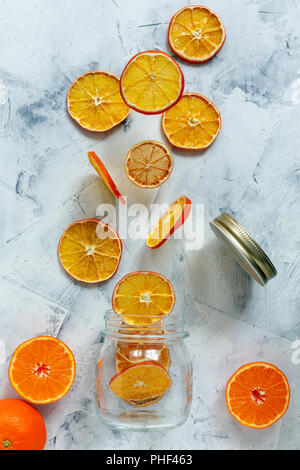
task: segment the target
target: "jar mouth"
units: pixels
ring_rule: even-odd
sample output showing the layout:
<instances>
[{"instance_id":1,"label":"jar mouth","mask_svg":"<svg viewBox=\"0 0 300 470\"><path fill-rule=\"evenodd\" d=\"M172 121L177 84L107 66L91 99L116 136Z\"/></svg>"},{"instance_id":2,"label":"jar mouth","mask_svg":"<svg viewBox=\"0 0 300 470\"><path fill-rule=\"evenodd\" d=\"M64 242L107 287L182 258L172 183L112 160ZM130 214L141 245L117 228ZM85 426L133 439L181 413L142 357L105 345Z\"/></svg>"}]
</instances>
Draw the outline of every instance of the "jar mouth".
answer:
<instances>
[{"instance_id":1,"label":"jar mouth","mask_svg":"<svg viewBox=\"0 0 300 470\"><path fill-rule=\"evenodd\" d=\"M115 337L119 340L140 340L152 342L156 340L182 338L189 336L188 332L183 329L183 324L181 318L174 313L167 315L128 315L124 316L117 314L111 310L108 310L105 315L105 329L101 331L101 336L106 336Z\"/></svg>"}]
</instances>

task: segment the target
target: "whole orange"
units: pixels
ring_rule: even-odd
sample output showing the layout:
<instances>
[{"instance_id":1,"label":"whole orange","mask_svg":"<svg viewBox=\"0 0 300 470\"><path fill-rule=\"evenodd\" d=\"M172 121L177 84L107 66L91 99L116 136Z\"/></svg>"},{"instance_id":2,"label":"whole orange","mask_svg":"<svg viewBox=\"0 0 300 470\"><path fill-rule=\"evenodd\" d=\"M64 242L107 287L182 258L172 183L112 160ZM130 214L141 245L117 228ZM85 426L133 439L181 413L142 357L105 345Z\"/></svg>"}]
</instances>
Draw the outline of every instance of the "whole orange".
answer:
<instances>
[{"instance_id":1,"label":"whole orange","mask_svg":"<svg viewBox=\"0 0 300 470\"><path fill-rule=\"evenodd\" d=\"M0 450L42 450L45 445L47 436L45 423L41 414L34 408L26 402L20 399L0 399Z\"/></svg>"}]
</instances>

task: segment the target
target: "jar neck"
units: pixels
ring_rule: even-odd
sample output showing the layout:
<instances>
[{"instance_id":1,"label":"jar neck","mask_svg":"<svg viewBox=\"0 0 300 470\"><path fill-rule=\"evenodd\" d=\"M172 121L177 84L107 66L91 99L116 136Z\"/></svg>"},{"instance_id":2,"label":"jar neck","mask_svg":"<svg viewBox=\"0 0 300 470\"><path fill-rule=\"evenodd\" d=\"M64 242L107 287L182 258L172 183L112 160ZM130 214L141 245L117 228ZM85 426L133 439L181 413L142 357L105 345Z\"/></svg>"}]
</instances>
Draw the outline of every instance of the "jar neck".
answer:
<instances>
[{"instance_id":1,"label":"jar neck","mask_svg":"<svg viewBox=\"0 0 300 470\"><path fill-rule=\"evenodd\" d=\"M110 310L105 315L105 330L101 331L102 336L106 336L115 337L119 339L129 339L153 341L159 339L178 339L187 337L188 333L184 330L182 320L174 312L167 316L166 315L150 316L128 315L125 317L117 314Z\"/></svg>"}]
</instances>

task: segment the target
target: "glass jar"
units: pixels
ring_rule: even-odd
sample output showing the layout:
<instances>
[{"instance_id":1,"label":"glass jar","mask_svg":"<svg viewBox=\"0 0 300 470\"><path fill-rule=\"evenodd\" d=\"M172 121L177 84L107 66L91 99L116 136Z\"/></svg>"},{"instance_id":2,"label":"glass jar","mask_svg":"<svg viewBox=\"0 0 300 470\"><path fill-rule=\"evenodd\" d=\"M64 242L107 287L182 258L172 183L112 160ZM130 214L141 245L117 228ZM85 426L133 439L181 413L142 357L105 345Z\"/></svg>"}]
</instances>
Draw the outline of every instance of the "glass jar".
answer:
<instances>
[{"instance_id":1,"label":"glass jar","mask_svg":"<svg viewBox=\"0 0 300 470\"><path fill-rule=\"evenodd\" d=\"M96 383L96 400L101 419L107 424L118 429L137 431L142 431L173 428L183 424L189 415L192 395L192 365L183 340L189 335L183 328L180 319L174 314L167 316L143 318L144 324L136 324L141 318L133 319L126 316L126 322L118 315L111 311L105 315L106 325L105 330L101 332L105 339L97 366Z\"/></svg>"}]
</instances>

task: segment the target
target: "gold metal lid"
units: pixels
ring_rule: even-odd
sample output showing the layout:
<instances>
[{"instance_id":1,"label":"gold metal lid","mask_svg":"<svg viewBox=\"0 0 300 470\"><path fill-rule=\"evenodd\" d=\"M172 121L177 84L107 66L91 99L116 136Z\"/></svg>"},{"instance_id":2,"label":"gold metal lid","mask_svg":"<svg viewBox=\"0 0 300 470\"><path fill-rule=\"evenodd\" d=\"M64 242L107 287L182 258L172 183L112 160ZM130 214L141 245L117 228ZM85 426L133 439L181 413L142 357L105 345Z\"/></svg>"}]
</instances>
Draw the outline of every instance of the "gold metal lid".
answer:
<instances>
[{"instance_id":1,"label":"gold metal lid","mask_svg":"<svg viewBox=\"0 0 300 470\"><path fill-rule=\"evenodd\" d=\"M276 276L277 272L271 261L262 249L248 233L232 216L227 213L223 213L212 221L210 225L213 231L218 238L229 251L234 258L247 273L261 285L264 287L269 280Z\"/></svg>"}]
</instances>

